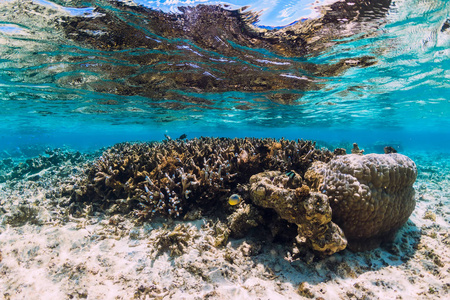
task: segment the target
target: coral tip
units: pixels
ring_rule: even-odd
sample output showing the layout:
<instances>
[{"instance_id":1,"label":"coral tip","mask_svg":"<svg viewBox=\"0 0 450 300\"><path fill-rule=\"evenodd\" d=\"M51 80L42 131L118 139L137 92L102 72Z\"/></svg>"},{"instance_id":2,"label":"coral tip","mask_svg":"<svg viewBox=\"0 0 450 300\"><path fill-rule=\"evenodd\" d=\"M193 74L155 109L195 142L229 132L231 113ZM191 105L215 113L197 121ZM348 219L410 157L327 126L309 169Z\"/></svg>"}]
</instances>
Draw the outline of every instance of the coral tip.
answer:
<instances>
[{"instance_id":1,"label":"coral tip","mask_svg":"<svg viewBox=\"0 0 450 300\"><path fill-rule=\"evenodd\" d=\"M231 205L235 205L239 204L242 200L242 197L241 196L237 194L234 194L229 197L229 204Z\"/></svg>"}]
</instances>

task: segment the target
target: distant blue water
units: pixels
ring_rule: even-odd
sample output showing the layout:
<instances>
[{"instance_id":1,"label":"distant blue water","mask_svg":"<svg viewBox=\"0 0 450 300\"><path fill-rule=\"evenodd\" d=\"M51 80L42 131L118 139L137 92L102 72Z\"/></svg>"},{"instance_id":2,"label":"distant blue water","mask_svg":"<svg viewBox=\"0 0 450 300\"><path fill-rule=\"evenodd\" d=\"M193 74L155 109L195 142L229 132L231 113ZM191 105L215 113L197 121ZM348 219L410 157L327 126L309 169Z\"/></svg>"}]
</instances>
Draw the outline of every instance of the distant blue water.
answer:
<instances>
[{"instance_id":1,"label":"distant blue water","mask_svg":"<svg viewBox=\"0 0 450 300\"><path fill-rule=\"evenodd\" d=\"M172 36L153 31L146 11L131 11L106 1L85 1L78 7L59 1L8 1L0 1L0 139L0 151L36 144L58 147L65 145L79 149L93 149L124 141L161 140L166 134L175 138L184 133L188 136L271 137L299 138L326 141L330 143L357 142L363 147L379 143L397 144L406 149L449 151L450 144L450 30L445 27L450 17L450 1L417 1L409 0L389 2L381 15L352 23L342 22L342 37L321 43L319 49L302 55L285 55L275 47L250 47L231 40L221 42L221 47L198 41L198 36ZM298 20L320 18L320 13L307 1L228 1L231 10L249 4L245 11L262 11L253 25L260 28L282 27ZM63 30L62 21L79 16L91 22L106 12L110 13L140 33L153 43L151 47L125 45L120 48L100 48L92 37L100 39L108 34L83 24L77 27L78 35ZM177 4L191 5L226 3L218 1L140 1L136 3L167 14L180 13ZM375 64L365 67L350 67L336 74L315 71L323 66L331 66L343 61L352 65L352 58L371 57ZM233 89L235 76L240 76L237 87ZM201 78L189 85L190 77ZM279 80L280 84L273 88L269 84ZM288 101L278 99L288 94Z\"/></svg>"}]
</instances>

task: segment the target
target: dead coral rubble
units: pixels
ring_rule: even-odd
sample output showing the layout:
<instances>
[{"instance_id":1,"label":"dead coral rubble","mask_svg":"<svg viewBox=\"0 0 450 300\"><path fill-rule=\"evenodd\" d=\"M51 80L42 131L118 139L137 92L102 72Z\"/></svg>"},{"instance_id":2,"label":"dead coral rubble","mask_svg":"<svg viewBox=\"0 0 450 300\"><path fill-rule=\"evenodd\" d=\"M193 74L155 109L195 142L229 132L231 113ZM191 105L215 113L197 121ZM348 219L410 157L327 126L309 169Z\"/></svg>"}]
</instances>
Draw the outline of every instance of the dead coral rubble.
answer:
<instances>
[{"instance_id":1,"label":"dead coral rubble","mask_svg":"<svg viewBox=\"0 0 450 300\"><path fill-rule=\"evenodd\" d=\"M171 231L167 226L159 231L155 231L155 235L150 238L151 243L155 244L154 253L152 253L152 257L157 257L162 253L169 250L170 256L178 256L184 253L189 244L192 244L192 241L200 236L198 231L195 226L191 226L184 224L178 224Z\"/></svg>"},{"instance_id":2,"label":"dead coral rubble","mask_svg":"<svg viewBox=\"0 0 450 300\"><path fill-rule=\"evenodd\" d=\"M73 164L85 162L87 156L79 152L71 152L64 149L45 149L45 155L41 155L34 157L26 158L15 160L9 157L0 161L0 183L9 180L20 179L24 178L33 181L40 179L40 172L46 169L52 170L56 172L57 170L56 166L64 164Z\"/></svg>"},{"instance_id":3,"label":"dead coral rubble","mask_svg":"<svg viewBox=\"0 0 450 300\"><path fill-rule=\"evenodd\" d=\"M201 208L208 210L224 205L225 201L219 201L235 192L239 192L238 183L248 183L249 177L265 170L295 171L303 175L314 160L328 162L332 156L332 152L315 149L315 143L301 140L297 141L247 138L243 139L211 138L200 138L189 140L171 140L155 143L118 144L109 149L90 167L86 178L74 186L73 201L94 202L96 206L113 212L115 207L123 213L125 205L127 211L136 211L142 218L149 218L155 215L175 217L192 208Z\"/></svg>"}]
</instances>

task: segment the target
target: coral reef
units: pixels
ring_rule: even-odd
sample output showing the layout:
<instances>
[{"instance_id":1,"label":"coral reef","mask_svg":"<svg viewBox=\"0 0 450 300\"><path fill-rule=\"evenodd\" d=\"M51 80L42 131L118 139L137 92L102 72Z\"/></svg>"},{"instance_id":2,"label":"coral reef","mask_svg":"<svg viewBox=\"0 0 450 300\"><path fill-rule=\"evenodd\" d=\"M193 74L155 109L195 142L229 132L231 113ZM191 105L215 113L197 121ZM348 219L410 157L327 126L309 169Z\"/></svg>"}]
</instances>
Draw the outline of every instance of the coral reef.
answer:
<instances>
[{"instance_id":1,"label":"coral reef","mask_svg":"<svg viewBox=\"0 0 450 300\"><path fill-rule=\"evenodd\" d=\"M231 236L235 238L241 238L245 236L251 228L256 227L264 222L263 218L260 213L256 207L250 204L244 203L227 218Z\"/></svg>"},{"instance_id":2,"label":"coral reef","mask_svg":"<svg viewBox=\"0 0 450 300\"><path fill-rule=\"evenodd\" d=\"M415 163L406 156L395 153L389 154L372 154L366 155L354 154L337 156L328 163L317 162L306 172L305 177L312 189L327 196L333 212L332 219L344 232L349 244L349 248L358 251L378 247L381 242L391 240L399 228L407 221L415 206L414 189L413 184L417 176L417 169Z\"/></svg>"},{"instance_id":3,"label":"coral reef","mask_svg":"<svg viewBox=\"0 0 450 300\"><path fill-rule=\"evenodd\" d=\"M281 232L286 232L286 221L257 227L242 239L226 239L226 227L231 225L193 209L191 221L155 220L137 225L133 217L120 214L110 215L104 211L94 211L79 217L69 214L68 198L57 193L46 193L74 181L71 177L88 176L81 171L86 167L84 162L70 165L60 164L34 182L21 177L0 184L0 268L3 299L35 299L37 294L47 299L93 298L156 299L234 299L238 294L247 299L267 298L282 299L302 298L297 295L311 295L318 299L383 299L390 295L405 299L447 299L449 286L448 265L450 258L450 246L448 191L444 188L450 185L450 159L447 153L411 153L418 168L417 192L418 202L410 220L397 233L395 243L364 253L342 251L326 258L306 247L306 242L300 242L292 248L292 242L297 230L295 223L288 223L293 234L281 244L278 238L272 242L268 233L276 224ZM38 208L37 222L16 223L2 222L3 217L25 203ZM258 207L250 201L247 192L238 190L244 201L228 209L226 213L237 212L251 206L248 218L252 219L252 209L267 222L267 216L275 218L275 210ZM175 243L180 244L172 250L165 240L171 232L176 232ZM313 193L313 188L304 188L299 194ZM78 170L65 177L59 176L67 170Z\"/></svg>"},{"instance_id":4,"label":"coral reef","mask_svg":"<svg viewBox=\"0 0 450 300\"><path fill-rule=\"evenodd\" d=\"M273 238L287 229L296 226L298 234L297 240L304 241L311 248L323 254L330 255L349 246L352 250L363 250L376 247L383 241L389 241L400 227L406 222L415 205L413 183L418 175L414 162L405 156L396 153L363 155L357 144L353 144L353 154L346 155L344 149L337 149L334 154L327 150L317 150L313 142L300 140L296 141L268 139L195 138L190 140L178 139L152 143L118 144L105 151L102 156L89 167L85 178L74 184L71 199L72 214L76 215L82 202L91 211L103 210L110 214L119 213L132 213L142 220L147 220L155 216L195 219L197 215L212 213L226 222L217 228L217 245L225 244L229 236L243 238L251 229L260 226L270 229Z\"/></svg>"},{"instance_id":5,"label":"coral reef","mask_svg":"<svg viewBox=\"0 0 450 300\"><path fill-rule=\"evenodd\" d=\"M21 226L25 224L42 224L43 222L39 215L40 209L34 205L27 203L20 203L18 204L7 207L8 211L2 207L3 205L0 206L0 225L7 224L11 226Z\"/></svg>"},{"instance_id":6,"label":"coral reef","mask_svg":"<svg viewBox=\"0 0 450 300\"><path fill-rule=\"evenodd\" d=\"M160 143L118 144L107 150L87 171L87 177L74 186L73 201L92 203L96 207L107 209L113 214L115 206L119 211L134 211L144 219L157 215L175 217L192 208L196 209L201 208L207 211L220 207L229 207L227 198L234 193L239 194L243 191L238 183L248 183L249 177L265 170L295 170L300 173L304 173L315 159L326 162L332 158L332 152L315 149L315 143L301 140L297 141L247 138L243 139L209 138L186 140L166 140Z\"/></svg>"},{"instance_id":7,"label":"coral reef","mask_svg":"<svg viewBox=\"0 0 450 300\"><path fill-rule=\"evenodd\" d=\"M332 222L332 213L327 196L319 193L310 192L308 187L301 184L301 180L296 180L278 171L268 171L253 175L250 179L250 195L253 202L257 205L275 210L281 218L298 225L298 232L300 236L306 238L306 240L313 249L328 255L345 249L347 242L340 228Z\"/></svg>"},{"instance_id":8,"label":"coral reef","mask_svg":"<svg viewBox=\"0 0 450 300\"><path fill-rule=\"evenodd\" d=\"M14 160L10 157L0 160L0 183L9 180L25 178L28 180L37 180L40 176L40 172L49 168L55 168L56 165L63 163L67 164L72 163L79 163L85 161L85 155L79 152L72 152L60 148L56 149L47 149L44 155L40 155L36 157L27 158L19 160Z\"/></svg>"}]
</instances>

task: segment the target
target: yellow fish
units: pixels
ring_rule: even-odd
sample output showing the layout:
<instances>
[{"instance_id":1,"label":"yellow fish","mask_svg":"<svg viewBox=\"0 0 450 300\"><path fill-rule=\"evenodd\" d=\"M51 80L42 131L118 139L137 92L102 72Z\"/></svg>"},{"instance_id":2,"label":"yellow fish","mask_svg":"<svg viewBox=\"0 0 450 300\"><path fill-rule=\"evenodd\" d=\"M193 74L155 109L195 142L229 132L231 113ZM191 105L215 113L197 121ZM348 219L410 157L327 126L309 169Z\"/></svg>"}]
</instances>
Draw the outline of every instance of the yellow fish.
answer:
<instances>
[{"instance_id":1,"label":"yellow fish","mask_svg":"<svg viewBox=\"0 0 450 300\"><path fill-rule=\"evenodd\" d=\"M230 205L234 206L235 205L239 204L242 200L242 197L241 196L237 194L234 194L230 196L228 201Z\"/></svg>"}]
</instances>

